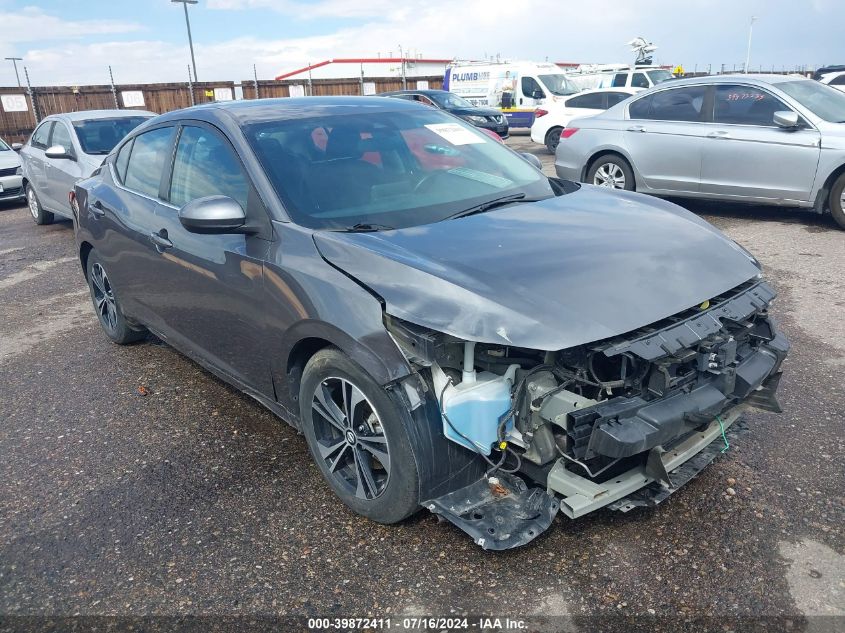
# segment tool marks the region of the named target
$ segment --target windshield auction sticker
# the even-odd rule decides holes
[[[457,145],[478,144],[486,142],[484,138],[465,128],[457,124],[445,123],[447,124],[428,124],[424,126],[429,129],[453,145]]]

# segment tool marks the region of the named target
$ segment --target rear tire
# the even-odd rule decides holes
[[[545,139],[545,144],[547,148],[550,153],[555,154],[560,141],[561,133],[563,129],[562,127],[552,127],[547,133]]]
[[[829,200],[829,205],[832,217],[841,228],[845,229],[845,173],[842,173],[834,182],[831,188]]]
[[[587,174],[586,182],[593,185],[630,191],[636,191],[633,170],[626,160],[617,155],[607,154],[596,159],[591,165]]]
[[[31,183],[27,183],[26,188],[26,198],[29,209],[34,221],[38,225],[48,225],[53,223],[54,219],[54,214],[48,211],[44,210],[39,200],[34,188]]]
[[[87,275],[92,301],[101,326],[106,335],[116,344],[123,345],[138,341],[146,337],[146,330],[140,330],[130,327],[119,304],[115,290],[112,286],[107,272],[96,251],[90,251],[87,262]]]
[[[419,482],[414,449],[405,425],[409,422],[409,416],[365,370],[336,348],[330,347],[317,352],[306,365],[302,377],[299,398],[302,429],[316,464],[329,485],[342,502],[356,512],[377,522],[387,524],[399,522],[419,510]]]

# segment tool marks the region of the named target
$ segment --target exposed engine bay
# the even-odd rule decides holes
[[[745,405],[780,412],[775,395],[783,361],[790,347],[767,313],[776,292],[756,278],[684,312],[629,333],[563,350],[536,350],[466,341],[388,317],[387,327],[438,402],[445,436],[475,453],[487,463],[487,483],[480,484],[484,494],[456,491],[423,504],[465,530],[485,549],[503,549],[528,542],[549,525],[558,508],[572,519],[604,506],[622,510],[658,502],[700,470],[719,453],[708,446],[722,441]],[[528,522],[522,538],[514,538],[514,526],[506,534],[486,524],[485,516],[496,515],[499,527],[507,522],[500,511],[490,512],[497,499],[488,490],[504,489],[499,498],[526,499],[512,510]],[[521,481],[540,488],[526,489]],[[533,492],[543,490],[545,500]]]

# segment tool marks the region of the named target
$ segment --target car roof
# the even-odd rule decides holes
[[[567,95],[567,99],[587,94],[617,92],[621,92],[632,95],[637,94],[645,90],[641,88],[619,87],[608,87],[602,88],[587,89],[571,95]]]
[[[408,89],[406,90],[402,90],[380,93],[380,96],[390,96],[408,94],[435,95],[446,94],[451,94],[450,92],[445,90],[431,89],[426,89],[416,90]]]
[[[734,73],[736,74],[713,75],[678,79],[657,84],[653,89],[673,87],[680,85],[697,84],[709,84],[742,83],[761,86],[772,85],[792,81],[811,80],[801,75],[757,74],[748,74]]]
[[[318,97],[277,98],[209,103],[163,114],[156,120],[162,122],[191,118],[196,116],[212,120],[222,116],[227,116],[233,119],[240,125],[268,121],[295,119],[344,114],[367,114],[379,111],[393,111],[409,109],[431,111],[429,107],[417,102],[398,99],[385,99],[379,96],[322,96]]]
[[[71,122],[115,118],[131,116],[147,116],[152,117],[158,115],[153,112],[138,110],[128,110],[112,109],[110,110],[93,110],[54,114],[47,117],[44,119],[63,119]]]

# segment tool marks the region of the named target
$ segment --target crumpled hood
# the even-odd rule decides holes
[[[383,298],[387,314],[464,339],[544,350],[558,350],[628,332],[694,306],[760,274],[759,268],[730,240],[712,226],[674,204],[646,196],[584,186],[577,192],[534,203],[523,203],[464,218],[398,230],[369,233],[316,232],[314,240],[324,258]]]

